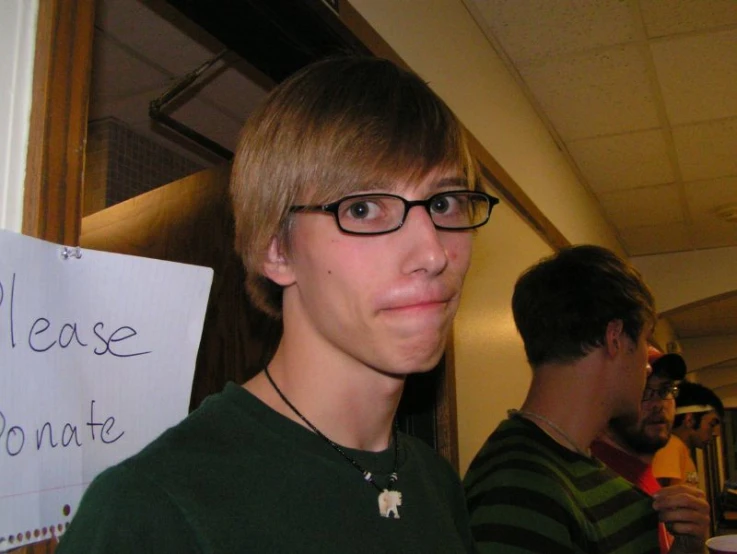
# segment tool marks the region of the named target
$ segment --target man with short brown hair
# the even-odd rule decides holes
[[[659,552],[657,528],[659,518],[671,527],[675,534],[691,534],[694,528],[682,523],[682,509],[693,509],[693,499],[665,491],[653,500],[591,456],[590,444],[613,418],[637,419],[647,375],[648,342],[657,319],[653,295],[634,267],[607,249],[589,244],[565,248],[533,265],[516,282],[512,300],[513,314],[532,372],[532,381],[523,405],[498,426],[474,458],[464,478],[473,533],[480,553],[512,552],[519,553],[605,553],[650,554]],[[690,541],[680,541],[673,553],[701,553],[703,548],[694,550]]]

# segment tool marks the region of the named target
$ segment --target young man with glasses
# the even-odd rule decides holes
[[[666,493],[653,500],[590,455],[591,443],[613,418],[637,419],[647,377],[648,341],[657,320],[653,296],[635,269],[606,248],[586,245],[565,248],[531,267],[516,281],[512,301],[513,316],[532,370],[532,381],[522,408],[510,411],[509,418],[499,424],[472,462],[464,478],[473,532],[479,553],[583,553],[658,554],[657,526],[660,517],[677,535],[693,531],[681,522],[682,510],[695,508],[691,497]],[[670,552],[704,552],[682,539]]]
[[[724,412],[723,404],[717,395],[710,389],[700,384],[684,381],[679,388],[679,394],[676,400],[675,418],[672,435],[666,446],[657,452],[653,461],[653,473],[662,485],[686,484],[696,487],[700,486],[696,466],[690,454],[693,449],[703,449],[720,431],[720,425]]]
[[[434,369],[443,353],[470,260],[473,229],[485,224],[497,199],[477,190],[476,172],[459,122],[437,95],[415,75],[382,59],[349,57],[324,60],[301,71],[277,87],[247,122],[234,160],[231,184],[236,230],[236,247],[245,262],[248,295],[261,310],[283,321],[283,335],[273,358],[261,372],[241,386],[232,383],[136,456],[103,474],[92,484],[57,553],[171,552],[176,553],[296,552],[307,553],[457,553],[474,551],[462,487],[451,466],[421,441],[396,431],[395,416],[407,375]]]
[[[682,357],[677,354],[664,354],[651,345],[648,355],[648,362],[651,369],[642,398],[639,418],[614,418],[605,430],[592,444],[592,453],[610,468],[649,495],[657,497],[661,487],[653,475],[652,462],[656,452],[666,444],[671,434],[675,413],[675,404],[679,389],[679,383],[686,375],[686,365]],[[690,487],[681,486],[668,492],[674,491],[684,497],[691,497],[688,509],[683,509],[681,515],[681,528],[687,524],[692,526],[689,540],[693,549],[703,548],[709,532],[709,507],[702,492]],[[661,554],[668,554],[673,544],[673,538],[668,532],[664,523],[659,521],[658,531]]]

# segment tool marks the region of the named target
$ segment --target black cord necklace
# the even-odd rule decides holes
[[[394,483],[398,480],[398,436],[396,423],[393,428],[394,454],[393,470],[389,477],[387,486],[384,490],[377,484],[371,472],[362,467],[359,463],[345,452],[341,447],[326,436],[314,425],[290,402],[271,377],[267,367],[263,370],[271,385],[283,401],[311,430],[328,444],[361,473],[365,481],[370,484],[379,491],[378,501],[380,514],[384,517],[400,518],[398,508],[402,503],[402,496],[401,492],[393,490]]]

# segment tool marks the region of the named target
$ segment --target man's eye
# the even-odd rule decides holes
[[[341,209],[343,216],[348,217],[354,220],[364,220],[375,219],[381,216],[385,209],[380,200],[374,199],[369,200],[364,199],[347,202]]]
[[[445,196],[434,198],[432,203],[431,208],[434,213],[443,214],[450,210],[451,200],[449,197]]]
[[[366,217],[369,213],[369,205],[365,202],[357,202],[349,206],[349,212],[352,217],[359,219]]]

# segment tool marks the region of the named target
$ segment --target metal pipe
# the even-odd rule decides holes
[[[228,52],[226,49],[184,76],[157,98],[151,101],[149,105],[149,117],[153,120],[192,141],[209,151],[224,159],[229,160],[233,159],[233,152],[171,117],[163,112],[164,107],[193,84],[199,77]]]

